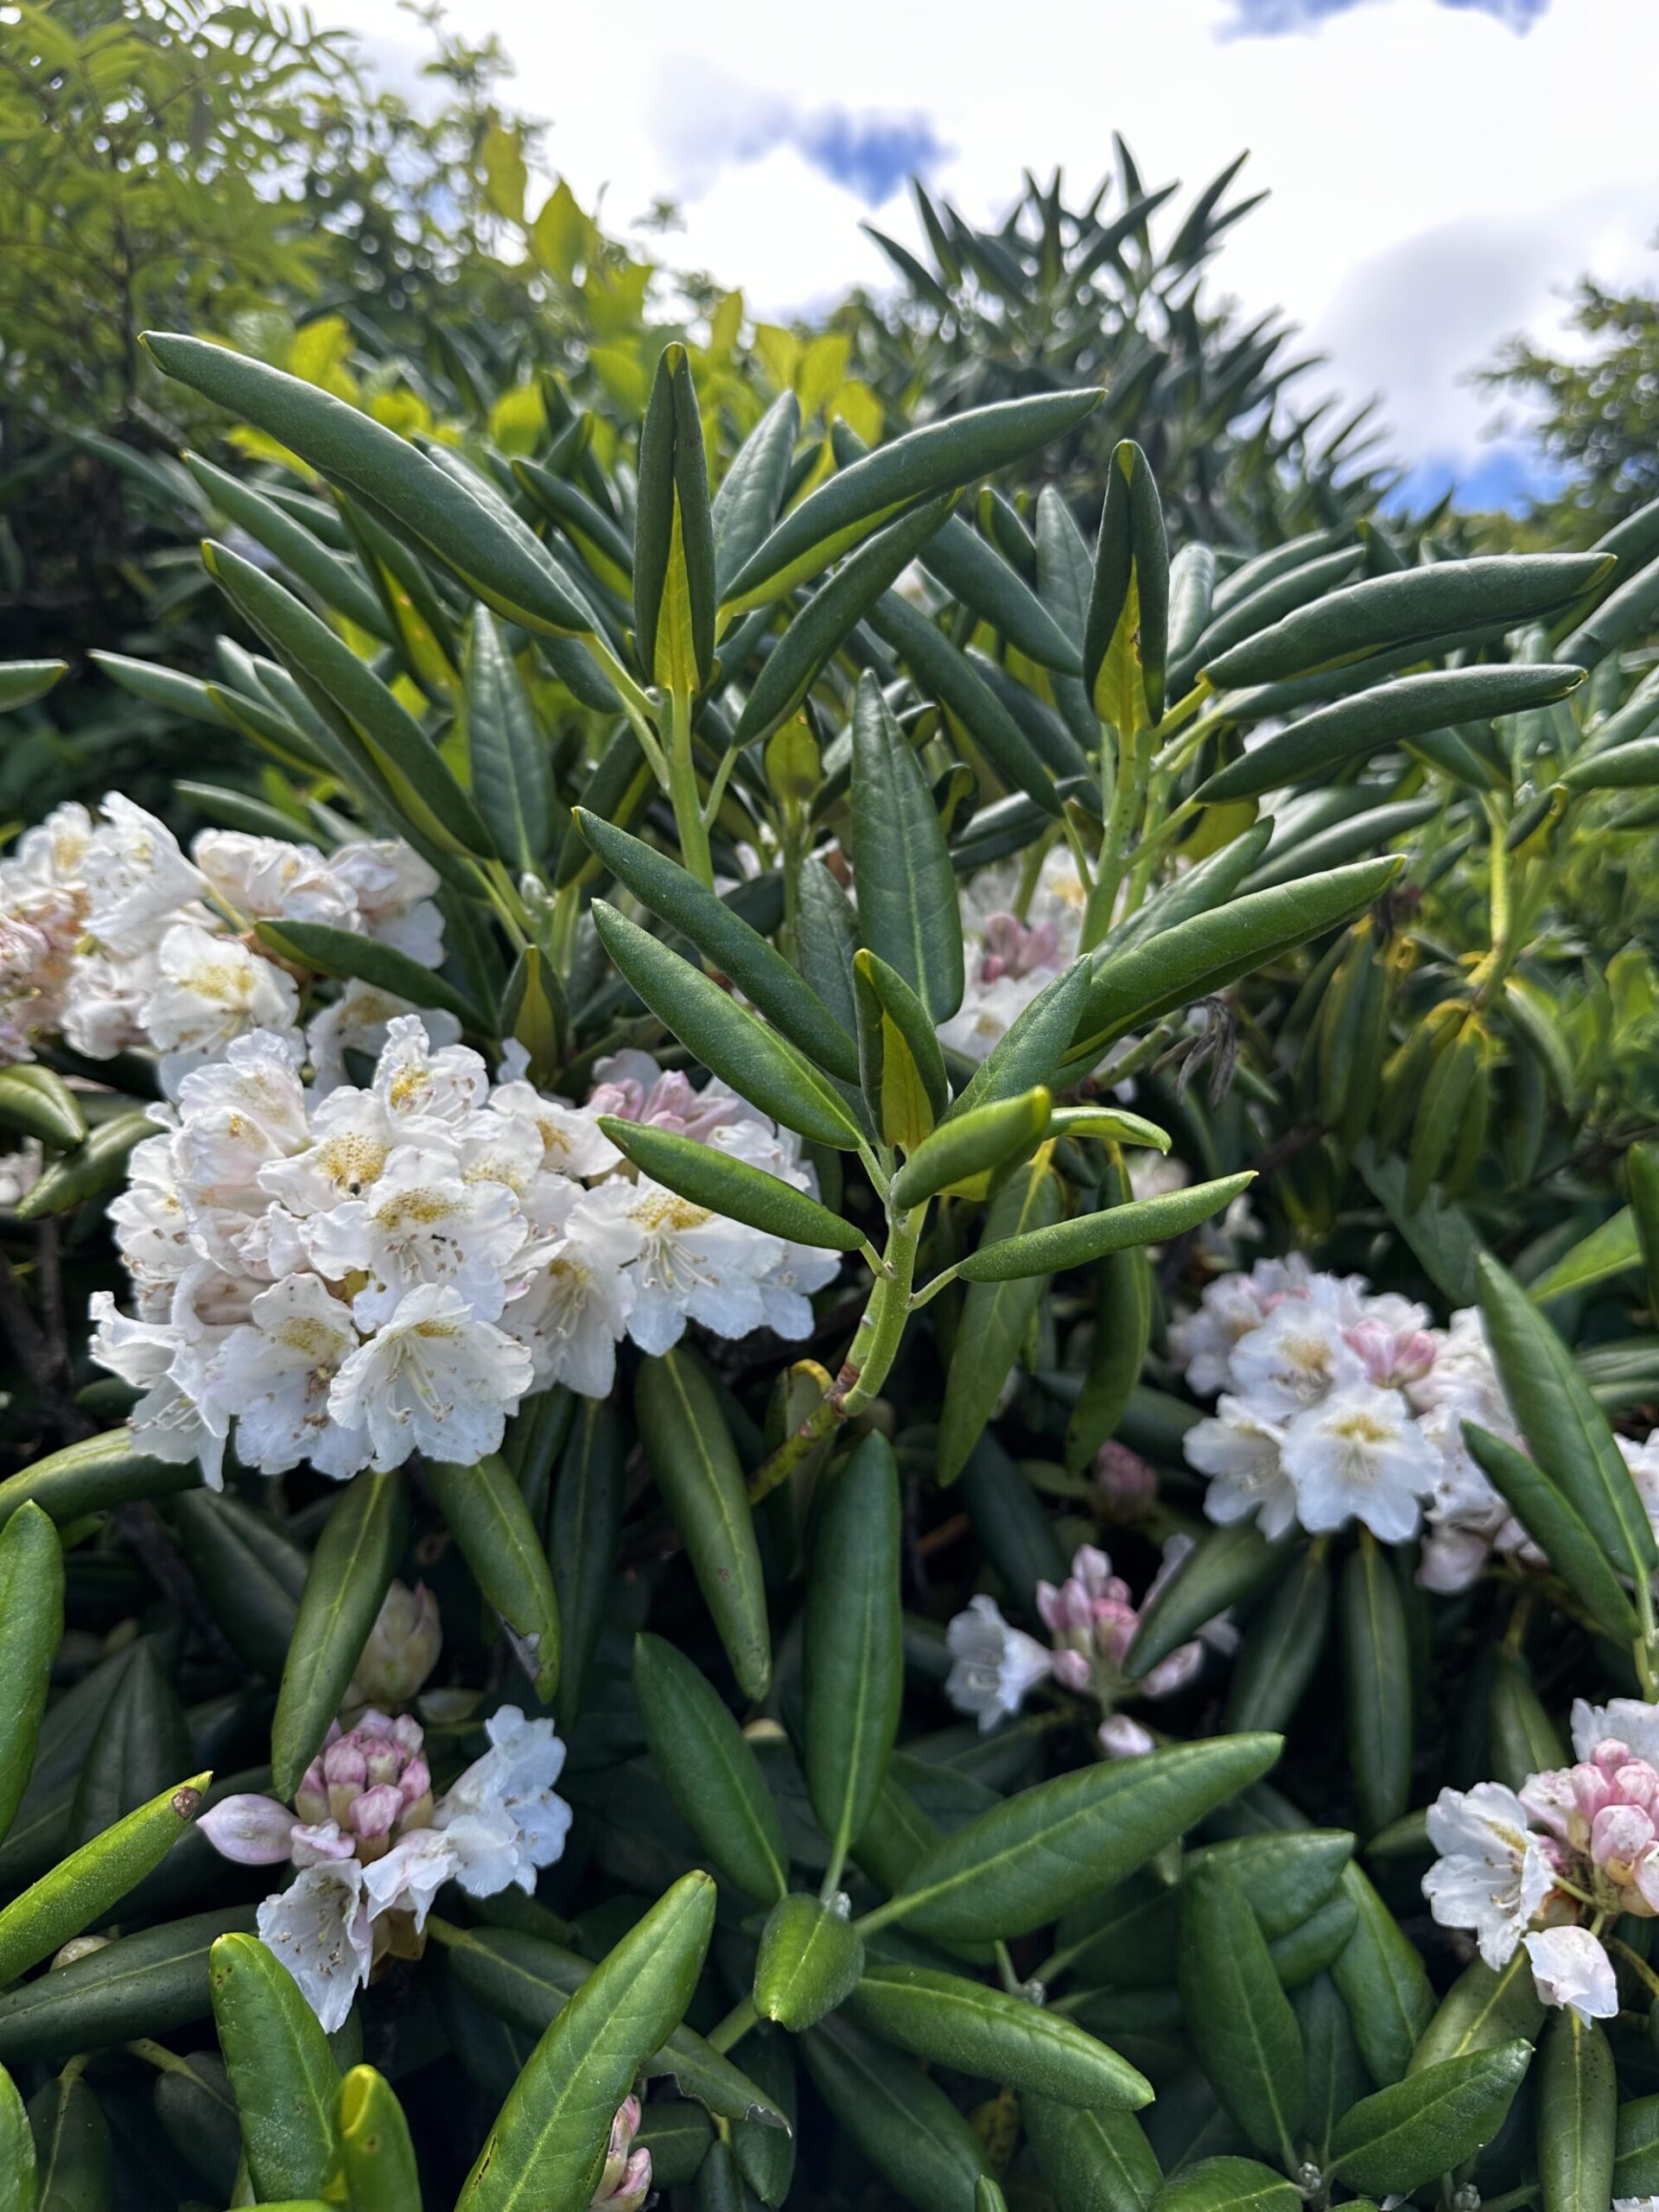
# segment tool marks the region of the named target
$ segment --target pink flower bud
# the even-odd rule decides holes
[[[1181,1646],[1148,1671],[1141,1682],[1141,1691],[1146,1696],[1155,1699],[1171,1695],[1191,1681],[1203,1665],[1204,1645],[1195,1639]]]
[[[1067,1689],[1081,1694],[1087,1691],[1090,1686],[1092,1675],[1090,1661],[1084,1652],[1072,1649],[1062,1648],[1056,1650],[1052,1665],[1052,1677]]]
[[[394,1783],[383,1783],[366,1790],[353,1802],[349,1813],[349,1824],[353,1834],[362,1840],[378,1840],[388,1835],[404,1808],[400,1790]]]
[[[1127,1714],[1113,1713],[1103,1722],[1098,1732],[1098,1741],[1108,1758],[1116,1759],[1146,1755],[1155,1750],[1155,1738],[1142,1725]]]
[[[1136,1453],[1116,1440],[1109,1440],[1096,1455],[1094,1468],[1095,1486],[1103,1511],[1112,1520],[1130,1523],[1139,1521],[1157,1501],[1159,1484],[1155,1471]]]
[[[341,1788],[361,1789],[367,1781],[367,1763],[364,1747],[353,1736],[344,1737],[326,1749],[321,1758],[322,1773],[330,1791]]]
[[[219,1855],[242,1865],[262,1866],[278,1864],[289,1859],[296,1823],[294,1813],[273,1798],[255,1794],[240,1794],[229,1796],[200,1815],[197,1824]]]
[[[638,2098],[631,2095],[618,2110],[613,2121],[604,2167],[590,2204],[590,2212],[638,2212],[651,2190],[652,2164],[648,2148],[632,2148],[640,2123],[641,2109]]]

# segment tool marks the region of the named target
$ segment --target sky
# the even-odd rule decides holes
[[[1149,185],[1179,179],[1193,192],[1242,149],[1251,152],[1236,189],[1268,192],[1221,255],[1218,280],[1247,309],[1281,305],[1330,362],[1309,375],[1355,402],[1377,391],[1414,494],[1432,497],[1451,482],[1472,502],[1516,503],[1538,477],[1523,435],[1469,379],[1510,334],[1560,334],[1565,293],[1580,272],[1659,287],[1659,136],[1641,124],[1646,90],[1659,79],[1659,0],[842,0],[827,11],[778,0],[627,0],[613,8],[537,0],[465,0],[451,15],[469,37],[496,31],[516,66],[516,105],[547,119],[546,162],[622,233],[663,196],[677,202],[685,222],[667,255],[742,288],[751,311],[774,319],[829,304],[852,282],[887,284],[893,273],[859,223],[919,243],[905,179],[915,168],[973,220],[999,218],[1018,189],[1021,168],[1064,168],[1071,192],[1086,194],[1110,167],[1112,130],[1125,133]],[[414,92],[424,35],[391,0],[321,0],[317,16],[358,30],[367,58],[387,80]]]

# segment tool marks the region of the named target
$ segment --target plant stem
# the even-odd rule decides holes
[[[752,1998],[746,1997],[711,2031],[706,2040],[711,2048],[722,2055],[728,2053],[756,2024],[758,2017]]]
[[[691,748],[690,697],[677,689],[670,694],[669,791],[676,817],[683,865],[706,888],[713,888],[713,874],[709,837]]]

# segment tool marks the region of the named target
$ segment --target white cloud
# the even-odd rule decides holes
[[[662,0],[637,0],[626,10],[547,9],[544,0],[470,0],[462,22],[469,36],[494,29],[518,65],[517,100],[550,118],[549,156],[585,200],[606,185],[606,219],[625,224],[664,194],[679,198],[687,222],[671,252],[744,288],[753,308],[774,315],[821,303],[850,281],[882,281],[885,267],[858,229],[868,200],[836,180],[800,118],[925,124],[944,149],[930,175],[973,219],[1001,213],[1027,164],[1045,174],[1058,162],[1081,194],[1110,167],[1110,129],[1123,129],[1152,182],[1179,175],[1194,190],[1245,143],[1254,150],[1239,189],[1271,188],[1272,199],[1242,224],[1219,264],[1227,288],[1252,308],[1279,302],[1333,359],[1323,374],[1355,399],[1381,387],[1402,450],[1473,465],[1491,408],[1463,379],[1515,327],[1547,330],[1559,320],[1559,296],[1585,267],[1613,280],[1656,274],[1645,242],[1659,220],[1659,140],[1619,122],[1607,88],[1659,79],[1659,6],[1652,0],[1557,0],[1522,38],[1484,9],[1422,0],[1370,0],[1280,37],[1237,37],[1235,0],[1021,0],[1016,14],[951,0],[842,0],[832,20],[762,0],[709,0],[693,18]],[[407,73],[415,40],[391,0],[325,0],[318,13],[364,31],[372,55]],[[917,234],[906,199],[894,194],[878,219],[907,243]],[[687,56],[687,26],[696,24],[713,61]]]

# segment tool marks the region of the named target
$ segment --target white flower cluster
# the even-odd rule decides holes
[[[303,1084],[297,1042],[263,1030],[233,1040],[221,1058],[182,1077],[175,1105],[152,1108],[159,1129],[131,1154],[129,1189],[109,1209],[135,1291],[136,1314],[119,1314],[107,1292],[93,1297],[93,1357],[145,1394],[132,1415],[136,1440],[160,1458],[198,1462],[217,1487],[232,1419],[244,1464],[273,1474],[307,1462],[332,1478],[398,1466],[415,1451],[469,1465],[499,1447],[505,1419],[529,1393],[561,1382],[589,1397],[607,1395],[624,1332],[650,1354],[668,1351],[692,1320],[732,1338],[763,1326],[798,1339],[813,1325],[809,1294],[834,1277],[840,1255],[793,1245],[712,1213],[630,1172],[597,1124],[608,1113],[670,1126],[808,1190],[814,1181],[794,1139],[715,1084],[699,1092],[640,1052],[600,1064],[601,1082],[583,1107],[541,1096],[523,1076],[523,1051],[509,1046],[498,1081],[469,1047],[435,1045],[420,1017],[393,1018],[370,1089]]]
[[[299,1872],[287,1890],[266,1899],[257,1916],[260,1937],[289,1970],[326,2030],[340,2028],[377,1961],[391,1954],[414,1956],[437,1891],[452,1878],[474,1897],[493,1896],[512,1885],[533,1893],[537,1872],[561,1857],[571,1822],[570,1807],[554,1792],[566,1752],[550,1719],[526,1720],[520,1708],[504,1706],[486,1722],[490,1749],[435,1800],[419,1723],[370,1710],[345,1734],[336,1723],[300,1785],[295,1809],[257,1793],[232,1795],[202,1816],[200,1826],[217,1851],[237,1863],[261,1866],[291,1862]]]
[[[327,857],[311,845],[214,829],[200,833],[188,858],[166,825],[118,793],[109,794],[97,817],[78,803],[64,804],[21,837],[15,853],[0,863],[0,1064],[30,1058],[35,1040],[60,1036],[85,1057],[103,1060],[130,1046],[150,1046],[163,1056],[163,1074],[174,1080],[255,1028],[293,1033],[300,1003],[293,977],[260,950],[251,931],[259,920],[316,922],[372,938],[431,968],[442,959],[442,919],[433,900],[440,879],[416,853],[398,841],[352,841]],[[314,1061],[343,1077],[346,1045],[372,1046],[389,1009],[385,997],[356,982],[310,1027]]]
[[[1448,1331],[1433,1327],[1425,1308],[1393,1294],[1373,1294],[1363,1278],[1316,1272],[1295,1255],[1220,1278],[1205,1288],[1199,1307],[1171,1329],[1171,1358],[1198,1396],[1218,1395],[1216,1413],[1188,1430],[1184,1446],[1190,1464],[1211,1478],[1205,1503],[1210,1518],[1226,1524],[1255,1516],[1264,1535],[1275,1539],[1296,1523],[1313,1533],[1332,1530],[1356,1518],[1385,1541],[1408,1541],[1428,1521],[1420,1579],[1430,1588],[1448,1592],[1471,1583],[1493,1543],[1516,1548],[1525,1535],[1465,1449],[1460,1425],[1466,1418],[1519,1445],[1475,1310],[1458,1312]]]
[[[966,983],[962,1007],[939,1030],[941,1044],[976,1061],[984,1058],[1039,992],[1075,957],[1079,947],[1086,893],[1069,849],[1062,845],[1048,851],[1022,918],[1013,910],[1020,904],[1020,863],[1014,862],[981,871],[961,893],[960,909],[966,957]]]
[[[1517,1793],[1496,1783],[1480,1783],[1466,1792],[1444,1789],[1427,1816],[1428,1835],[1439,1855],[1421,1884],[1436,1921],[1474,1934],[1481,1958],[1497,1971],[1525,1946],[1540,2001],[1569,2009],[1584,2020],[1613,2018],[1619,2008],[1615,1967],[1601,1937],[1625,1915],[1649,1919],[1659,1913],[1659,1707],[1621,1698],[1600,1708],[1576,1700],[1571,1720],[1575,1765],[1532,1776]]]
[[[1096,1732],[1107,1758],[1136,1757],[1154,1749],[1155,1738],[1140,1721],[1116,1708],[1124,1699],[1168,1697],[1190,1682],[1202,1666],[1205,1642],[1231,1650],[1237,1637],[1225,1619],[1215,1620],[1140,1678],[1129,1676],[1123,1667],[1142,1615],[1192,1547],[1191,1538],[1177,1535],[1167,1541],[1160,1569],[1139,1608],[1105,1553],[1086,1543],[1077,1550],[1065,1583],[1038,1582],[1037,1610],[1052,1638],[1049,1647],[1007,1622],[994,1598],[981,1592],[948,1624],[946,1643],[952,1662],[945,1684],[946,1695],[956,1709],[976,1718],[982,1733],[1017,1713],[1027,1694],[1046,1679],[1096,1702],[1104,1716]]]

